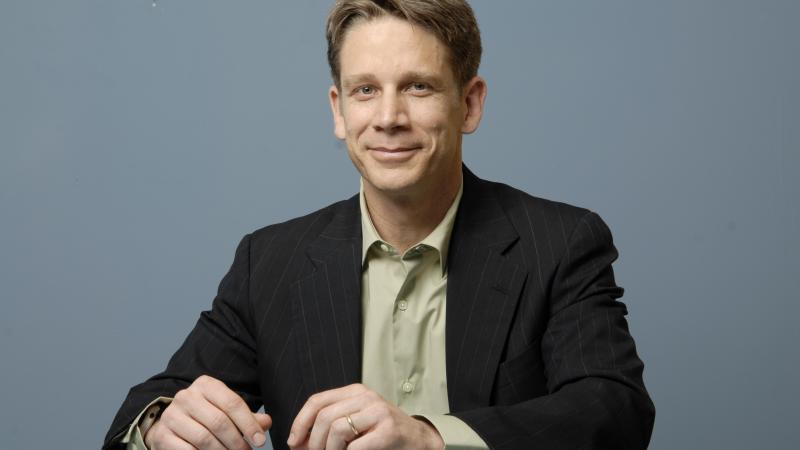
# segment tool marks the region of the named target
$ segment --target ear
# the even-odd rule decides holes
[[[464,97],[464,104],[466,108],[464,120],[461,131],[465,134],[469,134],[477,130],[483,114],[484,104],[487,93],[487,86],[485,80],[478,76],[474,76],[464,87],[463,93]]]
[[[346,136],[344,118],[341,112],[341,108],[339,92],[335,85],[329,88],[329,99],[333,117],[334,125],[334,133],[336,137],[343,140]]]

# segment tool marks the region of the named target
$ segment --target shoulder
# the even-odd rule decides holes
[[[506,249],[505,255],[538,276],[534,279],[544,288],[550,285],[548,280],[554,280],[565,267],[587,273],[593,270],[608,267],[618,256],[610,230],[600,216],[589,209],[532,195],[521,190],[505,184],[481,180],[481,189],[485,196],[492,199],[491,204],[498,205],[510,225],[515,231],[516,245],[512,245]],[[505,226],[499,219],[492,226],[498,227]]]
[[[483,198],[490,201],[480,201],[484,206],[497,205],[518,237],[520,245],[518,249],[528,254],[538,255],[541,264],[545,261],[556,262],[577,248],[590,248],[598,245],[604,248],[613,248],[613,240],[611,232],[606,224],[598,214],[587,208],[536,196],[506,184],[478,179],[478,190]],[[503,222],[496,222],[483,226],[504,227]]]
[[[545,198],[533,195],[517,188],[503,183],[485,180],[480,180],[483,189],[490,193],[493,198],[500,206],[520,234],[529,234],[535,231],[535,227],[545,227],[558,230],[564,233],[569,233],[584,221],[591,220],[595,217],[599,218],[596,213],[587,208]]]
[[[290,220],[265,226],[250,233],[245,239],[249,240],[251,252],[260,253],[266,251],[274,252],[282,248],[303,248],[312,242],[327,228],[331,227],[333,222],[350,221],[358,221],[358,208],[357,195],[348,199],[342,200],[310,213]]]

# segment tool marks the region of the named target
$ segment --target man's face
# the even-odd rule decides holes
[[[473,132],[479,124],[486,84],[477,76],[461,90],[450,67],[448,49],[432,34],[397,18],[385,17],[355,24],[347,32],[339,55],[341,91],[332,86],[329,94],[334,117],[336,137],[346,140],[350,158],[365,180],[365,188],[378,190],[386,193],[415,196],[434,193],[436,189],[459,183],[461,170],[461,134]]]

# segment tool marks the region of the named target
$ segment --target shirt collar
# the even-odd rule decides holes
[[[454,200],[442,220],[427,237],[418,243],[410,247],[405,253],[407,254],[420,246],[430,247],[439,252],[440,257],[439,261],[442,277],[446,272],[446,265],[448,250],[456,215],[463,191],[463,179]],[[381,238],[379,234],[375,228],[370,216],[366,203],[363,186],[363,177],[360,182],[360,192],[359,196],[360,202],[362,236],[362,268],[367,258],[369,250],[374,244],[383,244],[388,246],[389,244]]]

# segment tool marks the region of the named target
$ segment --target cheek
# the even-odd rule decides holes
[[[369,121],[371,116],[367,108],[355,107],[357,108],[350,108],[344,122],[347,138],[349,140],[358,138],[369,126]]]
[[[413,121],[417,128],[422,130],[432,138],[436,138],[444,133],[448,127],[446,113],[438,108],[416,108],[411,114],[413,118]]]
[[[438,151],[449,149],[453,146],[460,135],[460,127],[454,125],[455,122],[449,117],[442,115],[433,115],[424,123],[425,131],[434,142]]]
[[[435,98],[427,98],[415,106],[411,112],[417,124],[424,129],[437,132],[437,134],[444,133],[448,133],[451,128],[454,128],[454,123],[459,122],[459,129],[460,127],[459,115],[461,114],[455,106],[442,99],[433,97]]]

